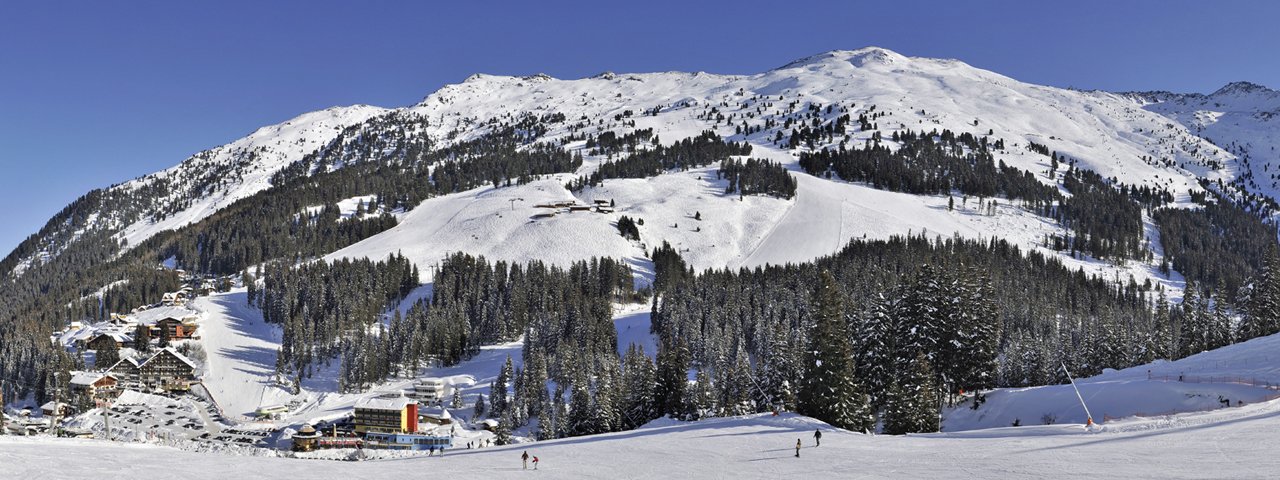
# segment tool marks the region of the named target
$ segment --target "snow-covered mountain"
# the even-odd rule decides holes
[[[1211,95],[1091,93],[1029,84],[953,60],[913,58],[880,48],[826,52],[747,76],[683,72],[616,74],[562,81],[543,74],[523,77],[476,75],[426,96],[419,104],[392,110],[363,105],[312,112],[275,126],[265,127],[236,142],[194,155],[176,167],[98,192],[89,207],[58,217],[10,258],[15,271],[58,252],[85,234],[108,235],[125,242],[126,250],[159,232],[197,222],[231,203],[271,187],[270,176],[324,148],[346,131],[394,115],[425,119],[426,129],[407,133],[441,148],[493,131],[495,123],[528,116],[562,115],[567,121],[549,125],[536,141],[588,154],[580,135],[651,129],[664,145],[711,129],[727,139],[752,143],[752,156],[770,158],[795,170],[795,151],[773,141],[788,134],[807,108],[844,107],[852,116],[870,115],[878,132],[948,130],[1004,140],[1008,148],[995,152],[997,160],[1035,174],[1044,184],[1058,185],[1047,157],[1026,150],[1031,141],[1048,147],[1078,165],[1130,185],[1158,186],[1175,193],[1180,205],[1187,205],[1187,192],[1199,189],[1199,179],[1251,182],[1249,190],[1273,195],[1270,164],[1278,158],[1269,128],[1279,101],[1276,92],[1249,84],[1233,84]],[[948,201],[939,197],[889,193],[858,184],[821,179],[796,171],[800,191],[794,200],[720,195],[713,167],[647,178],[610,180],[602,186],[572,193],[562,185],[575,175],[566,174],[514,188],[484,188],[432,199],[401,217],[401,225],[334,254],[333,256],[380,256],[402,250],[423,268],[454,249],[514,260],[537,258],[561,262],[592,256],[643,257],[644,251],[614,234],[608,220],[563,216],[540,222],[530,221],[531,206],[545,200],[617,200],[619,212],[649,220],[641,229],[648,247],[668,240],[686,253],[695,268],[744,266],[805,260],[833,252],[850,239],[927,231],[941,235],[1004,236],[1032,249],[1046,235],[1062,229],[1044,218],[1001,204],[997,215],[978,215],[977,208],[940,209]],[[813,149],[842,143],[859,146],[876,132],[858,131]],[[1147,279],[1158,261],[1158,235],[1147,232],[1157,256],[1150,265],[1125,269]],[[578,174],[590,174],[605,157],[588,155]],[[824,122],[840,113],[820,112]],[[1082,261],[1093,269],[1109,266]]]
[[[1178,94],[1167,92],[1146,92],[1126,94],[1142,104],[1144,109],[1158,113],[1174,120],[1198,135],[1236,156],[1241,166],[1234,179],[1250,190],[1275,199],[1280,192],[1279,167],[1280,153],[1276,150],[1280,143],[1280,92],[1249,82],[1233,82],[1210,94]]]
[[[518,263],[537,260],[559,265],[596,256],[627,260],[641,285],[655,278],[654,247],[668,242],[693,269],[736,268],[804,262],[833,254],[852,240],[911,234],[1005,240],[1101,277],[1099,290],[1152,282],[1176,302],[1184,285],[1181,273],[1162,270],[1165,254],[1153,207],[1127,196],[1102,207],[1124,203],[1145,254],[1098,259],[1073,249],[1052,250],[1049,239],[1074,233],[1065,220],[1021,197],[975,198],[960,192],[912,194],[803,170],[800,156],[826,148],[906,147],[905,132],[947,131],[991,141],[993,159],[1066,199],[1075,196],[1062,163],[1101,174],[1110,186],[1148,187],[1173,193],[1173,208],[1212,208],[1196,201],[1205,187],[1232,196],[1277,198],[1274,116],[1280,112],[1280,92],[1238,82],[1211,94],[1087,92],[1028,84],[957,61],[910,57],[873,47],[822,53],[750,76],[675,72],[598,75],[581,79],[475,75],[402,108],[355,106],[308,113],[187,159],[173,168],[89,194],[67,208],[0,265],[0,275],[78,284],[64,291],[36,282],[11,282],[22,301],[49,291],[74,298],[30,306],[52,325],[80,302],[102,315],[143,300],[108,298],[106,285],[135,286],[127,275],[180,277],[154,267],[163,258],[170,268],[215,249],[242,255],[240,264],[210,267],[231,291],[201,295],[186,304],[198,326],[199,397],[179,406],[212,431],[222,428],[198,412],[213,404],[223,424],[266,428],[249,417],[262,406],[289,405],[276,424],[295,426],[340,418],[372,392],[410,390],[418,373],[443,379],[458,396],[455,412],[467,416],[494,388],[508,362],[523,371],[532,336],[515,335],[484,346],[457,364],[424,366],[408,373],[348,384],[337,358],[328,358],[292,384],[283,377],[298,326],[268,318],[258,286],[273,282],[273,272],[248,274],[260,262],[404,256],[418,267],[420,285],[402,285],[395,300],[361,311],[390,338],[414,303],[451,288],[434,278],[442,258],[455,251]],[[1050,475],[1122,447],[1103,467],[1123,477],[1147,473],[1128,458],[1151,447],[1149,429],[1173,439],[1170,472],[1197,472],[1198,453],[1226,434],[1261,440],[1276,423],[1273,383],[1280,375],[1265,353],[1280,342],[1279,333],[1170,362],[1160,361],[1079,380],[1082,398],[1068,385],[993,389],[946,412],[945,434],[897,437],[833,432],[823,448],[804,450],[805,462],[842,458],[841,472],[868,465],[886,475],[935,476],[958,461],[972,471]],[[628,466],[673,456],[693,474],[785,475],[795,440],[829,424],[784,413],[678,423],[664,418],[638,430],[489,450],[462,451],[462,442],[492,435],[466,427],[456,441],[444,472],[491,470],[528,447],[546,459],[543,468],[574,465],[580,476],[616,475],[618,461],[600,461],[621,444]],[[730,193],[717,165],[672,169],[642,178],[611,178],[577,189],[569,185],[604,169],[608,162],[707,133],[752,146],[750,157],[776,161],[795,182],[795,196]],[[421,195],[399,182],[441,182],[426,172],[454,169],[475,158],[508,160],[528,152],[572,159],[550,174],[487,175],[495,168]],[[23,472],[33,471],[47,448],[141,464],[154,464],[164,450],[5,440]],[[636,346],[655,357],[660,301],[613,304],[614,347]],[[1014,314],[1049,324],[1079,322],[1043,348],[1091,342],[1119,316],[1109,309],[1094,322],[1045,309]],[[1266,442],[1248,441],[1220,471],[1247,476]],[[1078,424],[1089,417],[1075,403],[1088,401],[1106,423],[1103,440],[1080,442]],[[601,138],[643,133],[644,143],[630,152],[598,148]],[[253,460],[249,477],[290,472],[299,465]],[[51,273],[35,267],[66,252],[87,257]],[[373,470],[390,474],[421,468],[422,459],[378,464]],[[163,396],[130,396],[140,409],[163,410]],[[107,265],[99,277],[77,275],[108,262],[94,255],[131,260],[129,266]],[[859,120],[802,141],[798,131],[833,127],[843,117]],[[199,427],[164,428],[139,409],[157,429],[200,439]],[[618,234],[623,216],[636,220],[639,241]],[[195,475],[214,475],[213,461],[180,454],[186,462],[211,467]],[[313,243],[281,242],[293,226]],[[1229,396],[1243,409],[1188,413],[1217,408]],[[1075,453],[1045,464],[1042,449]],[[921,451],[940,452],[936,462],[912,463]],[[668,474],[660,467],[630,472],[638,478]],[[85,414],[76,425],[97,429],[95,414]],[[709,468],[693,458],[729,458]],[[137,421],[120,432],[138,439]],[[69,472],[97,466],[72,462]],[[195,227],[168,238],[166,230]],[[868,464],[866,451],[884,457]],[[95,241],[93,250],[70,248]]]
[[[13,269],[19,274],[33,262],[58,254],[70,243],[85,235],[112,235],[128,248],[162,231],[181,227],[203,219],[229,204],[268,188],[271,175],[282,168],[300,160],[334,137],[344,128],[383,113],[386,109],[364,105],[336,107],[303,114],[279,124],[260,128],[245,137],[230,143],[197,153],[174,167],[91,193],[78,200],[52,220],[14,253],[25,253]]]

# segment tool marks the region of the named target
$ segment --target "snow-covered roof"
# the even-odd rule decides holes
[[[118,337],[115,338],[122,343],[130,341],[129,337],[120,327],[107,322],[101,322],[90,325],[75,325],[79,322],[75,322],[64,331],[55,335],[59,343],[65,346],[69,346],[81,341],[88,341],[101,334],[111,334]],[[121,340],[121,337],[126,338],[126,340]]]
[[[116,371],[118,366],[119,368],[123,364],[127,364],[135,369],[137,369],[140,365],[138,361],[133,357],[125,357],[109,368],[108,371]]]
[[[90,342],[102,336],[106,336],[118,343],[129,343],[133,341],[131,336],[117,330],[103,330],[89,339]]]
[[[171,354],[184,363],[193,369],[197,368],[194,362],[171,347],[167,347],[139,364],[137,365],[140,367],[145,365],[166,352]]]
[[[73,385],[91,386],[92,385],[105,377],[111,376],[115,377],[105,372],[73,372],[70,382]]]
[[[169,318],[173,318],[185,321],[194,321],[198,316],[198,312],[182,306],[162,306],[134,312],[127,317],[128,321],[146,325],[153,325],[162,320]]]
[[[436,378],[424,378],[415,382],[414,385],[415,388],[433,388],[431,389],[442,388],[445,384],[444,379]]]
[[[50,411],[54,409],[55,407],[59,406],[64,408],[68,405],[64,402],[57,402],[51,401],[42,405],[41,408],[43,410]]]
[[[451,415],[447,409],[442,406],[432,406],[423,408],[419,411],[420,415],[441,419],[452,419]]]
[[[385,410],[401,411],[410,404],[415,404],[416,400],[403,396],[382,395],[362,398],[355,404],[355,408],[362,409]]]

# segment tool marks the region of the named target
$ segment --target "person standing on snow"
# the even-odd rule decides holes
[[[523,469],[527,470],[529,456],[527,452],[528,451],[524,451],[521,457],[522,461]]]
[[[797,439],[796,445],[795,448],[796,450],[795,457],[799,458],[800,456],[800,450],[802,446],[801,440]]]
[[[537,456],[534,456],[532,460],[533,466],[534,464],[534,469],[537,470],[538,468],[538,466],[539,460]]]
[[[815,429],[814,436],[816,446],[820,446],[820,442],[822,435],[820,429]]]

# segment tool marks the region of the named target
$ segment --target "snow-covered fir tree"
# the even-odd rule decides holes
[[[867,395],[858,383],[843,298],[835,279],[830,272],[822,272],[815,298],[814,324],[809,335],[810,343],[805,358],[805,377],[798,399],[799,412],[819,419],[838,427],[856,431],[871,431],[873,419]]]
[[[939,390],[935,380],[936,376],[925,355],[919,354],[892,384],[887,395],[885,411],[883,417],[883,432],[887,434],[896,434],[938,432],[940,428],[939,411],[940,407]]]

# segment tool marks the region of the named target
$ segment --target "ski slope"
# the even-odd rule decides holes
[[[551,478],[1013,478],[1269,478],[1280,468],[1280,457],[1274,455],[1275,433],[1280,427],[1280,403],[1272,402],[1243,408],[1230,419],[1215,413],[1182,415],[1169,422],[1134,420],[1101,432],[1087,432],[1079,425],[1032,426],[950,434],[899,436],[873,436],[833,430],[820,421],[787,413],[777,417],[761,415],[686,423],[660,420],[635,431],[474,450],[451,450],[442,457],[396,459],[353,463],[192,453],[158,446],[40,438],[0,437],[0,454],[6,478],[55,479],[100,478],[101,472],[164,471],[179,467],[183,479],[378,478],[458,477],[465,478],[525,478],[536,475]],[[539,471],[522,471],[519,457],[524,450],[539,458]],[[822,446],[814,447],[813,430],[823,429]],[[794,456],[797,438],[805,445],[798,458]],[[59,458],[55,466],[47,459]]]
[[[1158,417],[1179,413],[1224,409],[1223,399],[1235,408],[1240,402],[1251,404],[1280,398],[1280,334],[1254,339],[1172,361],[1163,360],[1118,371],[1109,369],[1098,376],[1077,380],[1078,387],[1096,422],[1109,426],[1109,420],[1135,416]],[[997,389],[986,394],[987,399],[978,410],[971,409],[971,399],[944,413],[944,431],[985,429],[1008,426],[1018,419],[1022,425],[1040,425],[1046,415],[1054,417],[1056,423],[1084,423],[1087,417],[1070,385],[1050,385],[1037,387]],[[1232,407],[1223,411],[1237,411]]]
[[[325,259],[354,258],[384,259],[391,254],[402,254],[419,267],[422,282],[430,282],[436,266],[450,253],[461,252],[517,263],[538,260],[562,266],[594,257],[625,258],[641,278],[639,284],[651,281],[652,271],[646,253],[664,242],[670,243],[694,269],[754,267],[805,262],[836,253],[852,239],[878,239],[915,234],[976,239],[1004,238],[1025,251],[1037,251],[1060,259],[1071,269],[1081,268],[1088,274],[1164,285],[1172,298],[1181,298],[1182,276],[1161,274],[1158,268],[1163,258],[1154,225],[1147,221],[1148,236],[1156,248],[1151,261],[1116,264],[1050,250],[1040,245],[1046,236],[1065,234],[1061,225],[1007,201],[999,201],[992,215],[974,199],[955,198],[955,209],[948,209],[948,196],[907,194],[876,189],[867,185],[813,177],[800,171],[792,154],[768,144],[753,144],[753,157],[768,158],[789,167],[798,182],[795,199],[724,194],[727,182],[715,179],[716,167],[699,168],[642,179],[609,179],[602,185],[574,193],[563,186],[572,177],[561,174],[525,185],[498,188],[484,187],[426,200],[405,215],[396,227],[330,254]],[[567,200],[589,205],[596,200],[614,201],[614,213],[561,213],[549,218],[533,218],[548,211],[534,205]],[[642,221],[639,244],[620,237],[615,222],[623,215]]]
[[[280,327],[264,323],[260,311],[248,305],[245,290],[241,288],[196,299],[191,306],[201,312],[200,328],[206,359],[202,383],[224,414],[233,421],[248,424],[254,421],[251,416],[260,406],[294,404],[298,406],[269,424],[276,427],[289,427],[348,415],[359,399],[380,393],[410,390],[415,379],[425,377],[438,377],[447,385],[445,397],[449,398],[456,389],[462,394],[464,407],[453,411],[454,417],[466,420],[471,418],[475,401],[482,395],[490,395],[490,384],[496,379],[508,356],[516,367],[522,366],[522,341],[484,346],[476,356],[453,366],[425,366],[411,378],[393,379],[374,386],[365,392],[343,393],[338,391],[338,358],[328,367],[318,368],[313,377],[304,380],[299,394],[277,382],[275,376],[276,351],[280,348],[281,332]],[[618,330],[620,354],[631,343],[640,344],[650,356],[656,355],[656,341],[649,332],[649,305],[616,305],[615,324]],[[417,290],[416,295],[429,295],[430,287]]]
[[[193,307],[203,312],[200,329],[207,360],[202,383],[227,416],[243,422],[259,407],[266,405],[287,404],[294,396],[275,382],[275,365],[277,352],[281,344],[282,329],[263,322],[261,312],[247,306],[247,293],[242,290],[232,293],[199,297],[192,302]]]

